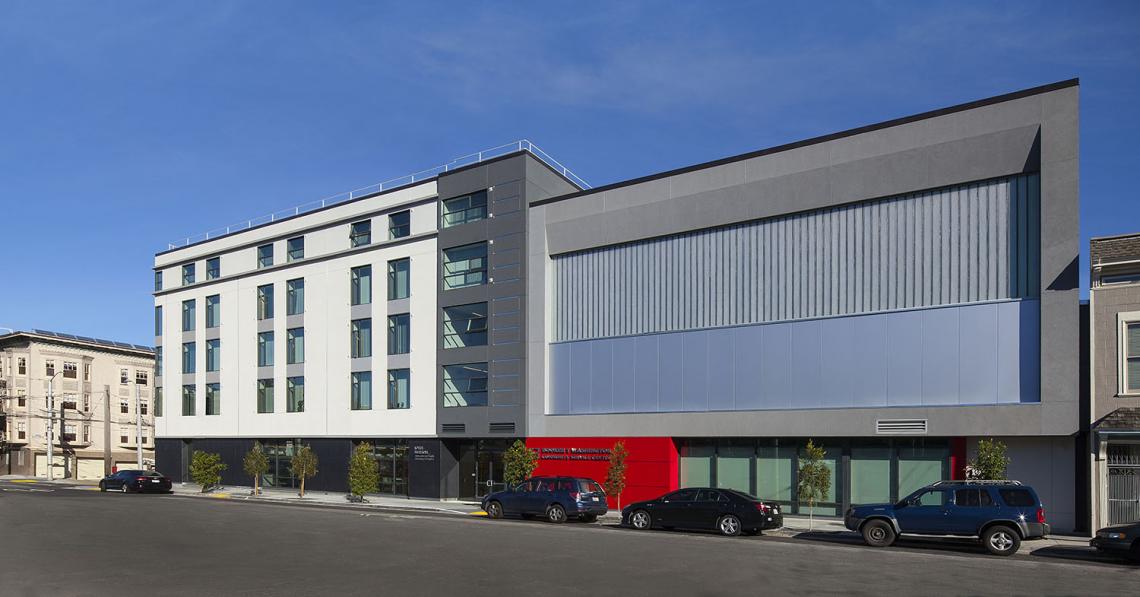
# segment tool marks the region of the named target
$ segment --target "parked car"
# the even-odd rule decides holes
[[[1140,563],[1140,521],[1130,523],[1114,525],[1098,530],[1095,536],[1090,542],[1090,546],[1096,548],[1099,552],[1116,554],[1126,558],[1135,563]]]
[[[497,519],[509,515],[519,515],[525,518],[535,515],[544,516],[549,522],[562,523],[570,516],[586,522],[592,522],[608,511],[606,496],[602,487],[592,479],[568,477],[535,477],[507,490],[490,494],[482,500],[482,507],[490,518]]]
[[[890,546],[900,534],[978,537],[990,553],[1004,557],[1017,552],[1023,540],[1047,537],[1052,530],[1046,520],[1044,507],[1033,489],[1016,481],[942,481],[918,490],[895,504],[878,504],[855,506],[848,509],[845,515],[845,528],[860,532],[868,545],[878,547]]]
[[[750,495],[736,490],[719,488],[685,488],[664,495],[653,500],[637,502],[622,509],[622,524],[641,531],[653,528],[702,530],[715,531],[728,536],[734,536],[742,533],[752,535],[764,530],[782,527],[782,517],[779,505],[766,503]]]
[[[171,480],[157,471],[123,470],[103,478],[99,483],[99,491],[117,490],[124,493],[133,492],[158,492],[167,493],[171,491],[172,485]]]

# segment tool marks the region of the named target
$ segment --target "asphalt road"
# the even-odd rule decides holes
[[[772,537],[724,538],[712,535],[658,531],[644,533],[600,525],[564,524],[402,514],[377,514],[166,495],[123,495],[41,485],[0,483],[0,595],[518,595],[739,595],[828,594],[1047,595],[1134,594],[1140,583],[1140,567],[1070,558],[1076,554],[994,558],[966,544],[930,546],[921,542],[881,551],[852,543]]]

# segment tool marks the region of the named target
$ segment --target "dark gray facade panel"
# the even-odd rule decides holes
[[[1038,258],[1039,192],[1037,175],[1018,176],[787,216],[557,256],[552,259],[553,291],[552,342],[566,341],[842,315],[1038,296]]]

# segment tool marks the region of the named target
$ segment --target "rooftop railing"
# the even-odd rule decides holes
[[[590,185],[543,150],[528,140],[524,139],[455,158],[444,164],[349,191],[339,193],[283,210],[264,215],[221,228],[190,236],[168,243],[168,251],[246,230],[282,219],[295,216],[377,193],[427,180],[458,168],[478,163],[515,152],[526,151],[543,162],[582,189],[590,189]]]

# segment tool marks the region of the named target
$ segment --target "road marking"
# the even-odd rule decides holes
[[[26,479],[14,479],[16,480],[11,480],[8,482],[15,483],[20,483],[31,484],[38,483],[40,482],[36,480]]]
[[[205,495],[208,497],[218,499],[228,499],[232,496],[230,494],[222,493],[210,493]]]
[[[468,514],[472,516],[488,516],[488,513],[484,511],[480,510],[480,511],[469,512]]]

